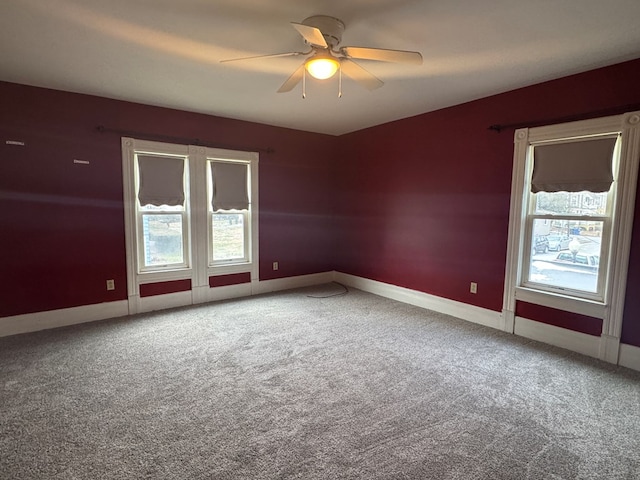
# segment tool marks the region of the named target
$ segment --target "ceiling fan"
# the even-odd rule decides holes
[[[278,94],[291,91],[298,83],[303,82],[303,99],[306,95],[305,86],[307,73],[318,79],[327,79],[339,72],[340,79],[338,96],[342,96],[342,74],[352,79],[369,90],[380,88],[384,83],[352,59],[372,60],[387,62],[414,64],[418,65],[422,64],[422,56],[419,52],[349,46],[339,47],[345,27],[342,21],[333,17],[322,15],[315,15],[305,19],[300,23],[290,22],[303,38],[305,43],[311,49],[305,52],[290,52],[255,56],[224,60],[221,62],[226,62],[275,57],[302,56],[307,57],[304,61],[282,85],[278,90]]]

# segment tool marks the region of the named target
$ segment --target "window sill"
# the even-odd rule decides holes
[[[161,281],[166,281],[186,279],[192,279],[193,275],[193,270],[190,268],[179,268],[174,269],[139,272],[137,275],[138,283],[151,283]]]
[[[602,302],[591,300],[577,298],[559,294],[522,287],[515,287],[515,299],[560,310],[588,316],[596,318],[604,319],[607,309],[607,305]]]
[[[208,270],[208,275],[211,276],[238,273],[252,272],[254,268],[254,264],[251,262],[246,262],[242,263],[223,264],[213,265],[209,265]]]

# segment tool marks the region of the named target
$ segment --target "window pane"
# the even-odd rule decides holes
[[[559,288],[566,288],[593,293],[597,293],[597,284],[601,250],[601,240],[600,233],[603,227],[603,222],[591,222],[563,220],[535,219],[533,223],[530,263],[528,281]]]
[[[580,215],[584,216],[591,215],[597,216],[605,214],[607,205],[607,192],[601,193],[585,192],[540,192],[535,194],[535,214],[543,214]]]
[[[142,217],[143,235],[144,267],[159,266],[171,264],[184,264],[182,215],[168,214],[144,214]]]
[[[245,244],[244,215],[241,213],[212,213],[213,261],[237,260],[245,258]]]

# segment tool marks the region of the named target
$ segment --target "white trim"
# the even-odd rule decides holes
[[[259,218],[260,202],[258,201],[259,195],[259,154],[254,152],[245,152],[251,161],[250,166],[250,187],[252,203],[251,208],[251,233],[250,237],[251,245],[251,263],[252,261],[251,277],[252,281],[259,281]]]
[[[501,313],[475,306],[439,297],[422,292],[377,281],[338,272],[334,272],[334,280],[349,286],[371,293],[402,302],[449,315],[475,323],[494,328],[504,330],[506,324]]]
[[[334,280],[334,272],[326,272],[290,277],[252,282],[252,294],[254,295],[268,293],[277,291],[329,283]]]
[[[191,203],[192,227],[191,233],[192,255],[190,261],[193,268],[193,280],[192,287],[208,286],[208,278],[206,266],[208,255],[208,226],[206,200],[206,182],[202,181],[206,176],[206,147],[189,145],[191,192],[192,192]]]
[[[610,274],[611,282],[608,294],[608,302],[610,306],[609,315],[605,317],[603,324],[603,332],[608,335],[620,338],[622,329],[624,305],[625,301],[628,267],[634,218],[634,212],[639,164],[640,150],[640,112],[633,112],[624,115],[622,121],[622,143],[618,176],[622,181],[618,187],[619,195],[615,214],[617,219],[614,226],[611,245],[612,253],[612,260],[610,266]]]
[[[639,371],[640,371],[640,347],[630,345],[626,344],[620,344],[619,355],[619,359],[618,364],[621,366]]]
[[[333,272],[327,272],[270,280],[218,287],[203,287],[196,290],[144,297],[133,295],[126,300],[26,314],[0,318],[0,337],[49,329],[146,312],[195,304],[248,296],[327,283],[333,281]]]
[[[504,322],[502,330],[509,333],[513,333],[515,326],[515,312],[508,310],[503,310],[502,315],[503,322]]]
[[[251,281],[246,283],[244,283],[233,285],[213,287],[209,288],[208,299],[209,302],[252,296],[253,288]]]
[[[211,300],[209,298],[209,292],[210,288],[207,284],[206,286],[192,286],[192,303],[195,304],[205,303]]]
[[[603,319],[607,310],[606,306],[600,302],[583,299],[572,298],[555,293],[547,292],[521,287],[515,287],[515,299],[525,302],[583,315]]]
[[[620,338],[602,334],[600,338],[599,354],[598,358],[609,363],[618,364],[620,345]]]
[[[129,313],[127,300],[119,301],[67,308],[50,311],[32,313],[0,318],[0,337],[49,329],[119,317],[127,316]]]
[[[138,309],[137,313],[141,313],[189,305],[193,304],[192,294],[191,290],[159,295],[154,295],[143,297],[139,297],[138,302]]]
[[[121,145],[123,160],[122,164],[123,174],[123,196],[125,225],[125,242],[127,277],[127,292],[129,298],[138,295],[137,274],[136,234],[135,196],[135,180],[134,141],[132,138],[122,137],[121,141]]]
[[[121,138],[122,153],[127,271],[127,291],[129,302],[129,313],[134,313],[194,303],[200,303],[217,299],[209,293],[209,276],[245,272],[250,272],[252,282],[259,280],[259,174],[258,170],[259,156],[258,152],[234,151],[198,146],[139,140],[131,138]],[[137,234],[136,199],[135,190],[137,170],[135,164],[135,155],[139,152],[178,155],[186,159],[185,174],[189,181],[185,188],[186,198],[184,220],[187,224],[183,240],[187,266],[163,270],[141,271],[136,245],[139,240]],[[210,238],[207,183],[208,159],[222,160],[246,163],[249,169],[251,203],[250,216],[250,261],[245,263],[209,267],[209,250]],[[164,282],[190,278],[194,296],[188,300],[179,295],[169,296],[157,296],[153,299],[139,297],[140,285],[147,283]]]
[[[598,337],[535,321],[516,316],[514,332],[517,335],[534,340],[573,351],[592,357],[598,358],[600,347],[600,337]]]
[[[523,220],[525,208],[522,194],[525,183],[525,169],[526,163],[519,160],[525,156],[528,145],[528,129],[518,129],[514,135],[514,148],[510,206],[508,232],[508,238],[505,277],[505,286],[503,296],[503,312],[514,312],[516,300],[514,287],[520,283],[519,274],[521,262],[519,252],[523,250],[523,236],[519,233],[523,227]]]
[[[577,351],[588,350],[587,354],[612,363],[617,363],[623,318],[623,309],[626,292],[627,273],[633,223],[640,152],[640,112],[630,112],[623,115],[517,130],[515,134],[506,270],[503,299],[503,312],[515,312],[516,299],[603,319],[603,337],[596,342],[598,347],[594,354],[593,341],[577,342],[563,333],[560,337],[566,339],[561,346]],[[527,173],[527,151],[532,144],[604,134],[621,134],[621,141],[617,172],[616,196],[613,215],[614,221],[610,239],[605,246],[609,253],[609,263],[601,263],[601,274],[607,276],[607,283],[602,303],[519,287],[523,273],[523,263],[520,253],[523,249],[526,230],[525,209],[523,202]],[[514,328],[533,335],[531,328],[519,326],[516,320]],[[555,344],[561,340],[552,338],[548,343]],[[547,341],[544,333],[540,341]]]
[[[202,287],[189,291],[145,297],[132,296],[129,302],[125,300],[0,318],[0,337],[126,316],[131,314],[202,303],[249,296],[327,283],[334,281],[371,293],[402,302],[446,314],[475,323],[509,332],[513,331],[517,335],[597,358],[629,368],[640,371],[640,347],[620,343],[618,338],[605,335],[598,337],[514,316],[512,312],[506,311],[501,314],[494,311],[435,296],[406,288],[334,271],[225,286],[209,288]]]

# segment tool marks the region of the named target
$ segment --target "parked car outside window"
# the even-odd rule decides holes
[[[534,248],[533,246],[534,253],[546,253],[549,249],[549,243],[547,237],[543,235],[537,235],[534,239]]]
[[[575,265],[591,267],[597,269],[599,262],[599,255],[574,254],[566,252],[567,253],[560,253],[557,255],[556,262]]]
[[[569,249],[569,244],[571,240],[570,235],[547,235],[548,245],[548,249],[551,251],[558,251],[565,250]]]

